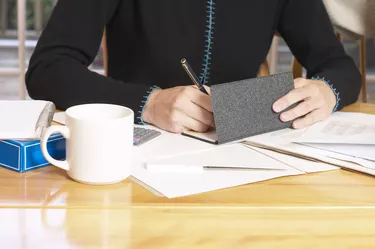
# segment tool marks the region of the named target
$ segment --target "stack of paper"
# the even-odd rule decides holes
[[[301,130],[294,130],[288,129],[281,131],[265,134],[250,138],[246,142],[245,144],[264,148],[281,153],[312,160],[316,160],[344,168],[355,170],[373,175],[375,175],[375,115],[362,114],[358,113],[345,113],[339,112],[332,115],[327,120],[318,123],[307,129]]]
[[[253,150],[248,149],[240,144],[228,146],[224,145],[206,150],[199,151],[162,158],[156,158],[149,160],[141,160],[133,164],[132,176],[144,185],[165,196],[171,198],[202,193],[215,190],[222,189],[274,178],[286,176],[304,174],[304,172],[289,166],[283,163]],[[229,163],[225,165],[229,167],[239,165],[234,163],[244,162],[247,164],[240,164],[244,169],[237,170],[226,169],[209,169],[200,171],[184,170],[148,170],[147,166],[151,164],[154,167],[164,167],[168,163],[173,167],[180,167],[186,157],[195,158],[195,165],[192,159],[187,163],[186,167],[206,164],[211,165],[219,161],[213,157],[220,156],[228,158],[225,160],[220,160],[221,163]],[[223,150],[227,150],[226,154],[220,154]],[[234,158],[240,154],[242,158]]]
[[[337,113],[327,120],[316,124],[303,133],[295,142],[310,146],[324,150],[339,153],[344,155],[356,157],[375,161],[375,115],[369,115],[358,113]]]

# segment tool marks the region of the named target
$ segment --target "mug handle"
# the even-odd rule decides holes
[[[41,140],[40,139],[42,153],[47,161],[52,164],[58,167],[67,171],[69,171],[70,168],[68,163],[66,160],[60,161],[62,160],[57,160],[51,157],[47,149],[47,143],[49,138],[53,133],[57,132],[62,134],[66,139],[70,139],[70,134],[69,129],[65,126],[59,126],[55,125],[47,128],[43,134]]]

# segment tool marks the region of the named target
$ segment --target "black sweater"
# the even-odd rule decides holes
[[[204,83],[209,85],[256,77],[259,68],[266,58],[273,36],[277,31],[284,38],[294,55],[307,70],[307,78],[322,77],[331,82],[340,96],[339,109],[356,101],[360,90],[361,80],[360,75],[352,59],[347,55],[334,33],[328,16],[321,0],[150,0],[59,0],[32,56],[26,78],[26,83],[30,96],[35,99],[43,99],[53,101],[57,107],[64,110],[73,105],[96,102],[117,104],[129,107],[135,112],[135,122],[139,121],[142,109],[151,89],[155,85],[161,88],[167,88],[180,85],[192,85],[191,81],[181,66],[180,61],[184,56]],[[109,59],[108,77],[92,72],[87,68],[94,60],[100,45],[104,27],[106,27]]]

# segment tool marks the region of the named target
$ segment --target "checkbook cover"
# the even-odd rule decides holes
[[[292,72],[269,76],[243,80],[215,85],[211,86],[211,98],[216,128],[217,143],[220,144],[243,139],[251,136],[273,131],[290,127],[292,122],[283,122],[279,119],[280,114],[273,111],[272,106],[275,101],[286,94],[294,88],[294,80]]]

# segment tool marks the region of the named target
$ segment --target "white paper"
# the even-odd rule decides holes
[[[282,154],[289,154],[293,156],[305,158],[313,160],[317,160],[323,163],[326,163],[330,165],[340,167],[345,169],[349,169],[359,171],[368,174],[375,175],[375,170],[372,169],[372,162],[370,161],[360,159],[353,157],[348,157],[344,155],[311,147],[304,145],[293,143],[305,130],[300,130],[287,129],[278,131],[264,134],[252,137],[247,140],[248,144],[256,147],[260,146],[265,149],[272,151],[280,152]]]
[[[188,174],[172,172],[150,172],[140,166],[134,168],[133,176],[147,185],[169,198],[172,198],[203,193],[242,185],[271,179],[286,176],[304,174],[299,171],[291,169],[284,171],[270,171],[270,170],[251,172],[253,171],[243,171],[239,172],[235,171],[206,171],[199,174]]]
[[[198,173],[173,172],[150,172],[145,167],[147,162],[156,161],[160,158],[165,158],[174,156],[179,157],[191,153],[204,153],[208,150],[217,148],[218,146],[187,137],[166,132],[162,132],[162,136],[157,140],[151,143],[147,143],[139,147],[134,148],[132,173],[132,177],[136,179],[155,191],[169,198],[177,197],[196,194],[222,189],[284,176],[302,174],[304,173],[292,168],[285,170],[263,170],[250,171],[210,170]],[[247,158],[255,165],[261,165],[263,160],[270,162],[270,157],[262,156],[259,153],[246,148],[248,152]],[[282,165],[282,163],[276,161],[273,165]],[[252,160],[256,158],[258,161]]]
[[[355,156],[346,155],[330,151],[312,147],[307,147],[309,146],[301,145],[303,146],[307,149],[311,151],[311,153],[313,153],[321,155],[332,158],[338,159],[344,161],[349,162],[360,165],[360,166],[374,170],[375,170],[375,161],[372,161],[360,158],[354,157]]]
[[[168,133],[163,133],[163,137],[152,144],[146,145],[135,149],[135,159],[132,170],[132,176],[145,185],[157,192],[169,198],[191,195],[257,182],[286,176],[305,174],[305,172],[313,172],[336,169],[337,168],[324,163],[306,162],[301,159],[289,157],[286,161],[280,159],[283,155],[268,155],[244,146],[247,150],[240,149],[243,158],[241,160],[254,167],[258,167],[262,165],[270,165],[266,162],[271,162],[272,167],[286,167],[286,170],[250,170],[246,171],[226,170],[207,170],[199,173],[168,171],[157,172],[148,171],[145,167],[148,162],[161,162],[165,160],[172,162],[177,162],[176,158],[183,158],[187,159],[182,163],[195,163],[195,159],[188,159],[187,155],[202,153],[203,161],[208,160],[207,151],[214,153],[215,150],[221,154],[217,158],[223,157],[224,152],[224,148],[234,148],[241,145],[213,145],[195,139]],[[294,134],[295,129],[287,131],[280,131],[277,133],[285,135],[291,140],[296,135],[290,136],[290,131]],[[275,141],[275,137],[281,138],[273,134],[271,141]],[[225,159],[227,164],[234,165]],[[226,156],[230,158],[230,152]],[[280,139],[280,141],[285,141],[285,139]],[[299,167],[294,167],[300,163]]]
[[[138,161],[133,164],[132,176],[146,185],[165,196],[171,198],[197,194],[247,184],[285,176],[303,174],[303,172],[288,167],[284,170],[258,170],[254,171],[250,170],[243,170],[239,171],[231,170],[209,170],[197,173],[177,172],[172,171],[170,172],[155,172],[146,170],[144,167],[148,160],[138,160],[142,157],[137,157]],[[261,161],[253,161],[254,165],[262,164],[262,160],[270,162],[270,158],[250,149],[247,149],[248,153],[247,158],[250,160],[255,157],[261,160]],[[280,165],[280,167],[285,167],[284,164],[275,160],[272,165]]]
[[[27,100],[13,101],[8,101],[4,100],[0,102],[0,115],[1,119],[0,126],[0,139],[13,139],[22,140],[35,139],[39,139],[35,131],[35,127],[39,116],[47,103],[46,101]]]
[[[200,172],[204,170],[210,170],[208,169],[204,169],[203,166],[228,167],[228,168],[237,167],[244,168],[244,170],[251,169],[257,170],[262,169],[266,170],[267,169],[273,170],[277,169],[282,170],[286,170],[290,167],[285,164],[275,160],[260,153],[255,153],[249,150],[248,148],[241,144],[231,144],[229,145],[221,145],[205,150],[195,151],[177,156],[170,156],[158,158],[157,159],[146,162],[146,168],[150,171],[164,171],[187,172]]]
[[[294,129],[286,128],[288,129],[284,129],[255,136],[250,137],[246,139],[246,141],[263,145],[283,148],[285,145],[285,147],[292,146],[293,141],[297,140],[305,131],[307,129]]]
[[[346,169],[357,171],[361,172],[366,174],[375,175],[375,162],[366,160],[365,159],[357,158],[336,153],[323,150],[320,150],[320,152],[317,148],[314,153],[326,156],[326,158],[330,158],[341,164],[342,167]]]
[[[333,114],[324,121],[316,123],[306,130],[295,142],[304,143],[336,144],[350,144],[375,145],[375,115],[356,113],[349,113],[339,112]]]
[[[320,149],[345,155],[375,161],[375,145],[361,145],[339,144],[330,144],[304,143],[305,145]]]
[[[284,154],[269,150],[249,146],[253,149],[259,152],[269,156],[286,164],[293,168],[301,171],[307,173],[312,173],[339,169],[339,168],[328,164],[316,161],[312,161],[292,156]]]

